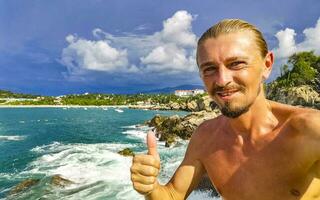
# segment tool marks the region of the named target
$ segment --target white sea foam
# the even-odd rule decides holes
[[[127,147],[134,148],[135,144],[104,143],[100,144],[66,144],[55,142],[51,144],[35,147],[31,151],[40,154],[38,158],[29,164],[28,169],[19,175],[38,174],[43,174],[47,176],[58,174],[65,178],[70,180],[76,183],[60,190],[60,196],[54,198],[63,199],[98,199],[121,200],[135,199],[136,200],[143,200],[144,198],[133,189],[130,177],[130,167],[132,163],[132,158],[119,155],[117,152]],[[164,145],[159,145],[158,150],[162,158],[159,179],[160,183],[166,183],[171,177],[176,169],[182,161],[185,152],[187,141],[181,141],[181,145],[174,147],[169,150]],[[150,128],[144,127],[129,127],[123,133],[129,136],[141,138],[145,139],[147,131],[142,131]],[[212,199],[208,193],[202,192],[193,192],[187,200],[201,200]],[[48,195],[49,199],[54,197]]]
[[[128,136],[126,137],[137,138],[138,138],[142,140],[145,140],[147,132],[150,130],[151,130],[151,128],[145,125],[133,125],[129,126],[125,126],[121,128],[124,128],[129,129],[122,132],[122,133],[126,135]]]
[[[23,172],[29,174],[44,174],[47,176],[58,174],[76,183],[67,188],[65,192],[76,193],[71,195],[70,199],[94,199],[102,197],[108,197],[108,192],[111,198],[117,196],[117,199],[143,199],[138,193],[133,190],[130,179],[130,168],[132,161],[132,157],[123,157],[116,152],[124,147],[133,146],[126,144],[64,144],[56,142],[49,145],[44,145],[40,147],[33,148],[32,151],[43,154],[29,165],[28,170]],[[91,194],[90,198],[86,197]]]
[[[146,136],[146,133],[144,131],[134,130],[127,130],[122,133],[125,134],[129,137],[134,138],[138,138],[144,140],[145,140]]]
[[[26,137],[27,136],[12,135],[8,136],[4,135],[0,135],[0,141],[20,141],[25,139]]]
[[[210,192],[194,191],[194,193],[193,191],[187,199],[190,200],[222,200],[221,198],[217,197],[211,197],[211,196]]]
[[[122,126],[122,128],[134,129],[137,128],[137,125],[130,125],[126,126]]]

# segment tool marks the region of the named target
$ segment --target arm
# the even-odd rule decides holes
[[[147,200],[180,200],[186,199],[189,195],[196,187],[205,173],[205,169],[200,161],[197,156],[197,148],[201,145],[199,141],[199,127],[193,134],[191,138],[184,158],[182,162],[178,168],[169,182],[165,185],[161,185],[158,183],[154,190],[149,194],[146,197]]]

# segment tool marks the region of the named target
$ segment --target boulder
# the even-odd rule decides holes
[[[120,155],[127,156],[134,156],[135,155],[133,151],[129,148],[126,148],[118,152]]]
[[[45,177],[41,180],[42,179],[28,179],[24,180],[18,184],[10,190],[9,195],[15,195],[28,189],[32,188],[32,187],[37,185],[41,181],[47,182],[48,180],[48,183],[54,186],[61,187],[63,188],[70,185],[74,183],[74,182],[71,181],[62,177],[61,175],[54,175],[51,177]]]
[[[176,143],[176,139],[179,138],[186,140],[191,138],[192,134],[195,130],[203,121],[214,118],[220,114],[220,111],[215,109],[214,111],[208,112],[204,110],[199,112],[194,112],[184,117],[180,117],[176,115],[169,117],[156,115],[155,117],[148,122],[149,126],[155,127],[156,131],[156,135],[159,139],[159,141],[165,141],[167,147],[174,145]]]
[[[196,103],[197,103],[197,110],[194,111],[198,111],[205,110],[205,106],[204,101],[203,99],[198,99]]]
[[[170,108],[173,110],[180,110],[180,105],[181,104],[174,102],[170,104]]]
[[[74,183],[74,182],[64,178],[59,175],[53,175],[51,178],[51,184],[55,186],[61,187],[65,187],[70,185]]]
[[[189,101],[191,102],[187,102],[186,105],[186,109],[190,111],[194,111],[198,110],[198,106],[197,102],[193,101]]]
[[[159,127],[166,118],[165,116],[162,116],[158,114],[154,116],[151,120],[147,122],[148,125],[154,127]]]
[[[12,195],[16,194],[28,189],[33,186],[38,184],[40,180],[41,179],[27,179],[21,182],[12,189],[10,190],[9,194]]]

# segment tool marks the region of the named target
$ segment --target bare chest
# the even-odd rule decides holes
[[[213,149],[207,156],[203,158],[203,163],[212,182],[220,193],[226,199],[300,199],[310,183],[312,179],[308,177],[308,171],[310,167],[310,163],[303,158],[303,154],[299,142],[292,141],[288,141],[288,138],[278,138],[271,142],[262,149],[258,151],[251,152],[246,151],[245,147],[240,148],[232,145]]]

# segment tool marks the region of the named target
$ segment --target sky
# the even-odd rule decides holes
[[[239,0],[235,1],[227,0],[122,0],[79,0],[75,1],[67,0],[0,0],[0,89],[23,93],[46,95],[59,95],[80,93],[136,93],[159,88],[171,87],[188,84],[195,85],[202,85],[195,60],[195,52],[197,40],[205,30],[222,19],[229,18],[239,18],[247,21],[257,26],[264,35],[269,47],[275,54],[276,61],[269,81],[274,80],[280,73],[280,68],[289,56],[296,52],[314,50],[316,54],[320,55],[320,0]]]

